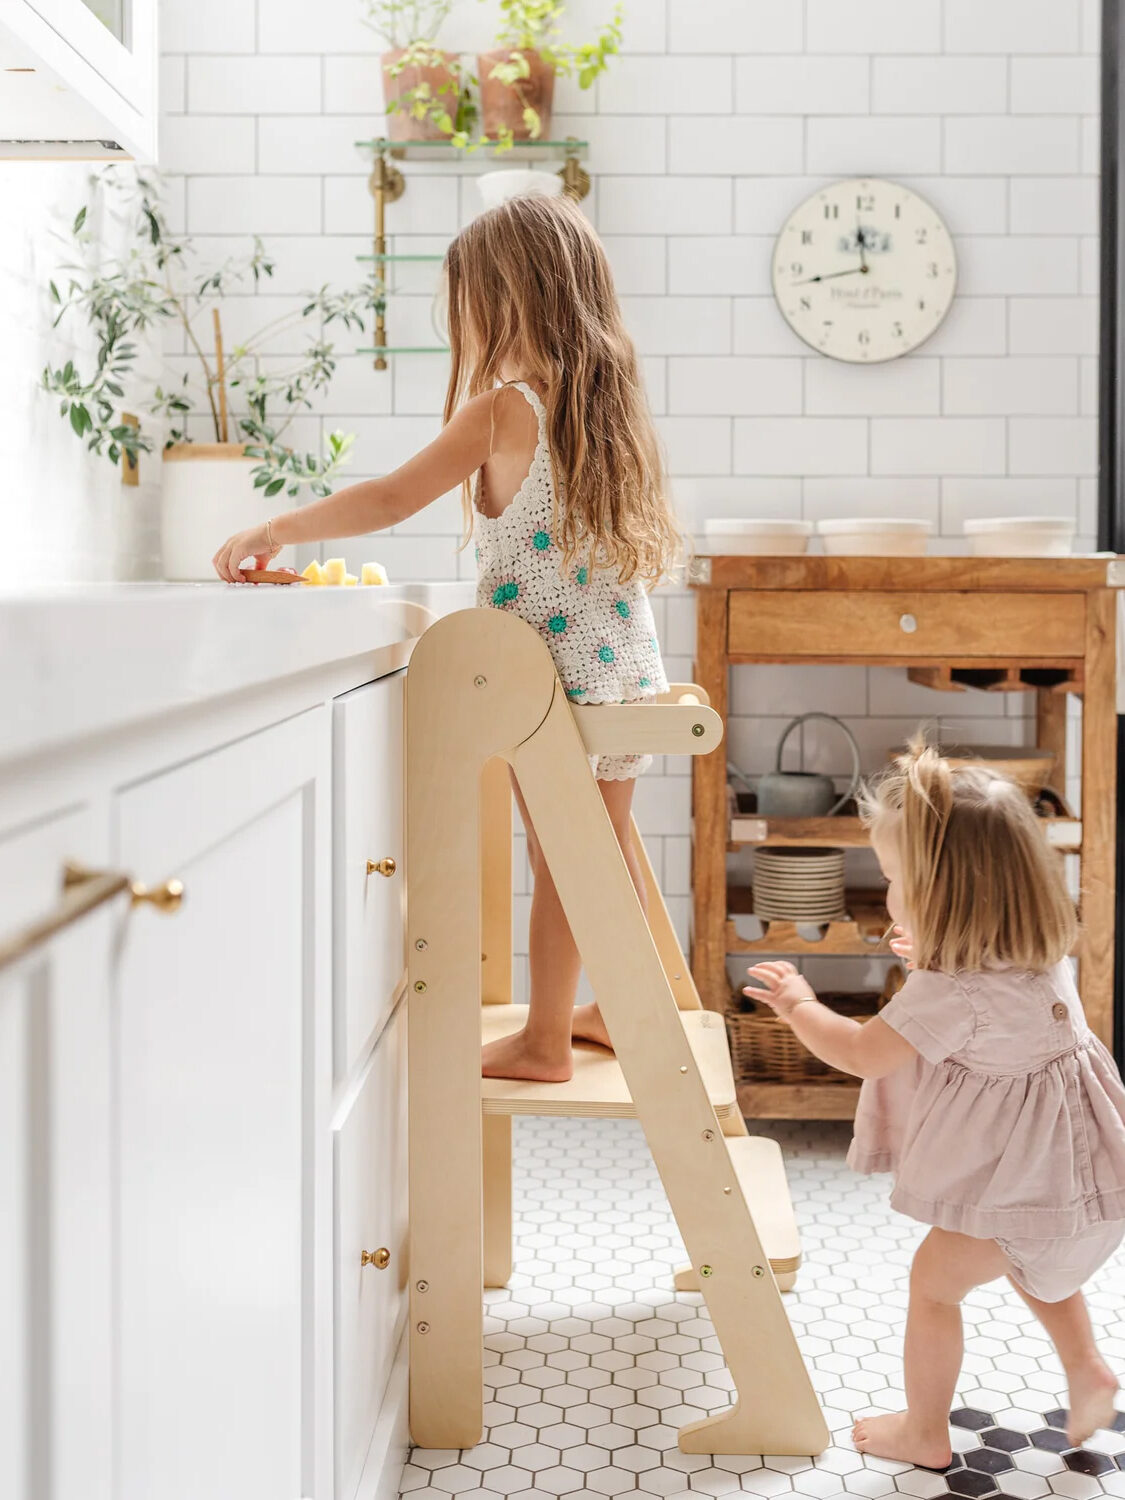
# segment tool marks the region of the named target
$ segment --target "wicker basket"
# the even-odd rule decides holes
[[[848,1081],[851,1076],[830,1067],[807,1050],[789,1026],[766,1008],[747,1011],[733,1005],[727,1012],[726,1020],[735,1075],[741,1081],[784,1083]],[[857,1019],[867,1019],[875,1014],[879,998],[875,993],[826,993],[817,997],[838,1013],[850,1015]]]

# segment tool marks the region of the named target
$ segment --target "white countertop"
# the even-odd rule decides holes
[[[403,584],[377,588],[238,587],[216,584],[133,583],[46,586],[0,592],[0,761],[24,754],[337,662],[370,655],[417,638],[435,617],[473,604],[473,583]]]

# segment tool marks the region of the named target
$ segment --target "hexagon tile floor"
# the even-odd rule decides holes
[[[739,1492],[763,1497],[936,1496],[1125,1497],[1125,1432],[1098,1433],[1081,1451],[1070,1451],[1062,1427],[1066,1385],[1051,1347],[1021,1301],[1001,1283],[974,1293],[965,1307],[967,1352],[953,1420],[954,1466],[944,1474],[860,1456],[848,1436],[855,1415],[901,1409],[901,1344],[910,1257],[924,1230],[888,1208],[888,1178],[857,1178],[844,1165],[849,1126],[788,1124],[765,1128],[781,1140],[802,1231],[805,1261],[787,1307],[833,1435],[833,1446],[814,1461],[763,1455],[713,1459],[679,1453],[675,1430],[730,1401],[729,1379],[701,1297],[671,1293],[672,1269],[687,1258],[639,1129],[632,1121],[516,1119],[517,1262],[510,1288],[486,1294],[486,1440],[470,1451],[413,1451],[401,1484],[411,1500],[550,1500],[607,1500],[623,1494],[718,1497]],[[1088,1291],[1106,1357],[1125,1370],[1125,1256],[1102,1270]]]

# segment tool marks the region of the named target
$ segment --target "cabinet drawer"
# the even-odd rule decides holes
[[[367,1074],[347,1116],[335,1133],[335,1209],[336,1497],[347,1500],[354,1495],[379,1414],[406,1312],[407,1140],[406,1099],[406,1014],[402,1005],[381,1038]],[[363,1264],[363,1252],[389,1251],[387,1265]]]
[[[334,710],[334,766],[335,1058],[337,1080],[347,1075],[361,1055],[364,1046],[389,1013],[405,969],[405,894],[403,810],[403,675],[397,673],[337,699]],[[368,872],[368,861],[390,871],[394,873]]]
[[[1032,656],[1036,658],[1079,657],[1084,652],[1085,598],[1082,594],[869,592],[815,593],[792,591],[736,591],[730,595],[729,651],[732,656],[747,655],[777,658],[871,656],[895,658]]]

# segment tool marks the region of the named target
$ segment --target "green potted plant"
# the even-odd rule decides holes
[[[269,322],[243,341],[224,351],[221,316],[223,297],[259,286],[273,275],[274,262],[256,239],[245,256],[214,267],[198,267],[190,239],[170,234],[151,178],[122,179],[110,172],[96,180],[107,194],[124,194],[126,212],[136,216],[136,245],[124,259],[100,259],[86,230],[86,208],[74,218],[71,238],[78,257],[65,267],[66,279],[48,284],[57,319],[84,318],[97,337],[95,369],[84,372],[73,358],[44,368],[43,389],[60,398],[60,412],[78,439],[111,462],[133,467],[163,439],[162,532],[165,576],[171,579],[211,578],[210,558],[222,537],[265,520],[282,490],[295,498],[304,486],[326,495],[352,444],[353,437],[333,431],[320,452],[298,452],[286,440],[287,427],[330,383],[337,367],[334,351],[324,332],[332,323],[359,330],[376,299],[371,284],[338,293],[326,286],[308,296],[303,306]],[[152,350],[168,325],[179,326],[194,362],[189,372],[162,379]],[[262,360],[280,336],[305,330],[305,348],[290,362]],[[125,419],[125,407],[145,414],[152,422]]]
[[[452,7],[453,0],[364,0],[365,22],[384,40],[388,49],[381,57],[388,138],[398,141],[446,139],[458,133],[466,138],[472,109],[467,80],[463,77],[459,57],[436,46],[436,37]]]
[[[574,46],[560,41],[565,0],[500,0],[501,22],[496,49],[478,56],[483,134],[504,144],[549,136],[555,76],[576,76],[581,88],[588,89],[620,47],[624,6],[618,4],[604,29],[593,42]]]

